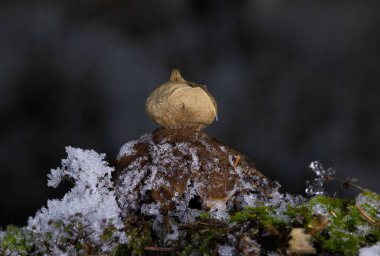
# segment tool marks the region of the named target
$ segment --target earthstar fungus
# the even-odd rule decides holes
[[[269,180],[252,165],[248,161],[247,157],[204,133],[202,129],[213,122],[217,113],[217,105],[215,99],[204,86],[184,81],[178,70],[173,70],[170,80],[157,88],[148,98],[146,104],[146,109],[151,118],[162,127],[156,130],[152,134],[144,135],[140,139],[126,143],[121,149],[117,159],[116,171],[114,175],[115,192],[124,215],[132,213],[153,217],[155,223],[153,227],[159,236],[168,240],[176,231],[175,222],[185,223],[193,220],[202,213],[209,213],[214,217],[220,219],[227,219],[229,210],[242,209],[253,198],[268,198],[277,187],[277,183]]]

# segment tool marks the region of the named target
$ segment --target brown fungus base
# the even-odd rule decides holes
[[[186,201],[185,207],[195,208],[205,213],[219,204],[228,204],[227,210],[231,208],[237,209],[241,207],[244,195],[255,194],[259,197],[270,197],[276,184],[268,179],[260,172],[248,163],[248,158],[237,151],[221,143],[203,132],[187,129],[160,129],[154,131],[152,135],[146,135],[135,141],[130,142],[123,146],[119,155],[114,179],[117,196],[121,205],[125,211],[140,210],[142,205],[154,202],[158,205],[162,214],[166,214],[177,207],[180,201]]]

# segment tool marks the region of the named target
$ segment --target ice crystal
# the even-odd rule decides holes
[[[319,204],[315,204],[312,208],[313,213],[316,214],[325,216],[329,216],[331,215],[325,205]]]
[[[133,140],[126,143],[122,146],[117,157],[117,160],[124,156],[128,156],[132,155],[136,153],[136,150],[134,150],[134,146],[139,142],[144,141],[148,141],[151,139],[151,135],[150,134],[146,134],[142,136],[141,137],[139,140]]]
[[[193,209],[189,207],[190,201],[195,199],[197,195],[196,194],[196,190],[193,183],[189,183],[185,192],[185,196],[181,199],[176,200],[176,205],[174,209],[170,211],[169,210],[169,215],[176,218],[177,219],[182,223],[190,223],[195,221],[196,217],[198,217],[202,212],[201,210],[197,209]]]
[[[227,206],[225,202],[221,201],[217,201],[213,202],[209,202],[212,203],[212,208],[211,206],[210,212],[211,216],[212,216],[217,219],[222,220],[227,220],[229,216],[229,215],[227,212]]]
[[[54,255],[61,255],[65,253],[73,255],[82,253],[76,249],[75,245],[69,246],[60,246],[63,241],[71,239],[80,243],[90,242],[94,245],[100,247],[99,251],[108,251],[112,249],[112,244],[117,242],[122,243],[126,242],[125,234],[121,231],[124,226],[120,218],[120,210],[116,201],[111,180],[111,173],[114,169],[108,166],[104,160],[105,154],[99,154],[92,150],[84,150],[77,148],[67,147],[66,150],[68,157],[62,161],[62,167],[52,170],[48,177],[48,186],[57,187],[62,180],[66,179],[74,181],[74,187],[60,200],[48,200],[47,207],[40,208],[35,217],[29,217],[27,228],[43,239],[49,234],[50,239],[47,239],[38,246],[49,245],[48,250],[52,250]],[[108,229],[113,229],[112,234],[104,242],[104,236]],[[63,252],[61,248],[65,248]]]
[[[356,231],[359,235],[364,236],[368,235],[373,229],[372,228],[372,227],[366,224],[367,225],[357,225],[356,227]]]
[[[133,141],[128,142],[124,144],[121,148],[119,153],[117,157],[117,161],[118,160],[123,156],[126,156],[131,155],[137,152],[133,148],[138,142],[137,140],[133,140]]]
[[[221,256],[231,256],[236,255],[235,250],[235,248],[231,246],[225,245],[221,246],[219,246],[218,250],[218,254]]]
[[[323,195],[327,194],[324,188],[325,185],[331,178],[335,173],[335,169],[331,168],[325,169],[321,163],[317,161],[313,161],[309,166],[316,175],[317,176],[314,180],[306,182],[307,187],[305,191],[307,195],[311,196],[316,195]]]
[[[359,256],[376,256],[380,255],[380,242],[378,242],[378,243],[369,247],[361,248],[359,252]]]
[[[272,193],[270,198],[261,198],[256,194],[248,194],[243,196],[242,201],[242,207],[256,207],[263,206],[270,207],[276,209],[275,213],[273,215],[270,213],[273,217],[286,221],[290,220],[288,215],[287,217],[285,213],[287,211],[289,206],[294,207],[298,206],[306,202],[306,198],[300,195],[292,195],[287,193],[283,194],[278,191],[279,186],[274,189]]]
[[[178,225],[176,225],[172,220],[171,223],[171,230],[172,232],[166,235],[165,240],[166,244],[167,243],[171,241],[175,242],[178,241],[179,235],[179,229]]]

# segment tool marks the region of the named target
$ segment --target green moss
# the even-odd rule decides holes
[[[310,200],[307,205],[309,206],[311,211],[314,207],[320,207],[326,210],[326,214],[330,216],[338,215],[342,215],[342,210],[348,205],[349,201],[344,199],[330,197],[322,195],[318,195],[310,199]]]
[[[367,239],[373,242],[374,243],[380,241],[380,228],[377,228],[373,230],[367,237]]]
[[[190,245],[186,245],[179,254],[179,256],[189,256],[194,252],[194,248]]]
[[[284,220],[277,217],[276,213],[274,208],[269,206],[260,206],[256,207],[247,207],[241,211],[234,213],[230,218],[230,222],[235,222],[240,223],[248,221],[256,221],[261,225],[278,225],[285,224]]]
[[[231,216],[230,221],[242,224],[250,221],[254,221],[261,226],[269,225],[286,227],[281,229],[283,233],[293,227],[302,227],[313,236],[316,243],[322,252],[327,252],[336,253],[342,255],[356,255],[359,248],[373,244],[380,240],[380,231],[376,217],[379,213],[380,197],[377,193],[366,191],[358,195],[357,201],[331,197],[320,195],[313,197],[303,205],[293,206],[289,205],[284,214],[288,216],[289,220],[279,219],[276,215],[276,209],[262,205],[256,208],[250,207],[235,213]],[[370,220],[363,215],[363,212],[369,216]],[[357,204],[360,202],[359,206],[361,210],[359,210]],[[259,235],[256,239],[261,239]]]
[[[126,228],[125,230],[129,243],[126,245],[120,245],[114,253],[114,255],[120,256],[124,255],[128,255],[139,256],[145,255],[144,247],[148,245],[154,245],[154,240],[152,232],[152,226],[150,222],[143,219],[138,216],[134,216],[132,215],[125,220],[125,224]]]
[[[316,196],[310,199],[307,205],[308,205],[310,211],[317,208],[329,219],[329,225],[326,231],[322,234],[320,233],[314,234],[314,238],[320,243],[322,248],[329,252],[338,253],[342,255],[357,255],[359,247],[371,245],[380,239],[378,228],[375,223],[367,221],[362,211],[364,211],[366,215],[369,215],[372,222],[376,217],[378,210],[376,207],[380,202],[380,197],[375,193],[368,191],[359,194],[358,198],[361,203],[357,201],[335,198],[324,196]],[[361,211],[359,209],[357,204],[359,204]]]
[[[208,230],[202,234],[202,238],[201,243],[198,249],[202,254],[203,255],[212,255],[212,251],[211,248],[215,246],[212,246],[212,245],[220,236],[221,235],[214,230]]]
[[[319,195],[312,198],[304,204],[295,206],[289,205],[284,213],[288,218],[278,217],[276,208],[272,206],[265,206],[263,203],[256,207],[248,207],[240,211],[233,213],[228,221],[222,221],[211,218],[209,213],[202,213],[195,223],[179,224],[181,231],[181,236],[178,242],[181,248],[177,255],[188,256],[195,252],[204,255],[215,255],[219,245],[226,244],[229,240],[229,235],[233,235],[238,243],[242,238],[247,237],[258,242],[261,247],[262,252],[275,251],[279,250],[286,252],[288,244],[290,230],[295,227],[304,228],[306,233],[312,234],[314,243],[318,250],[318,254],[357,255],[359,248],[376,244],[380,239],[379,217],[380,205],[380,195],[370,191],[365,191],[357,196],[356,200],[348,200]],[[115,256],[128,255],[135,255],[140,256],[152,254],[144,250],[144,246],[165,246],[154,234],[151,222],[142,216],[130,216],[125,221],[125,232],[130,243],[118,245],[110,254]],[[5,255],[7,251],[20,255],[28,255],[32,254],[36,244],[51,240],[51,234],[42,234],[38,237],[25,229],[12,226],[8,226],[0,243],[0,255]],[[92,255],[99,255],[100,248],[94,247],[90,244],[85,242],[87,236],[81,223],[75,222],[66,225],[59,221],[52,224],[59,230],[68,234],[67,238],[57,242],[57,246],[75,245],[77,249]],[[111,226],[104,231],[101,237],[105,244],[111,239],[115,229]],[[51,253],[51,248],[46,244],[46,254]]]
[[[5,255],[7,251],[10,251],[14,253],[22,256],[25,255],[29,255],[31,250],[33,246],[32,241],[33,241],[32,232],[28,231],[24,228],[20,228],[12,225],[8,225],[5,231],[5,234],[3,238],[0,243],[0,253],[4,255]]]
[[[209,255],[215,255],[216,251],[217,244],[222,241],[225,240],[228,233],[226,230],[217,229],[209,228],[205,228],[205,229],[194,232],[192,232],[191,237],[191,242],[190,246],[188,245],[187,244],[187,249],[188,253],[190,247],[194,253],[196,251],[206,256]]]
[[[305,205],[297,206],[291,206],[289,205],[284,213],[286,215],[290,217],[290,224],[294,227],[306,227],[311,222],[313,218],[313,214],[311,208]]]
[[[218,244],[223,244],[227,242],[227,236],[233,232],[229,229],[227,221],[226,222],[211,218],[204,218],[199,220],[194,223],[181,226],[181,230],[185,232],[185,234],[181,242],[182,249],[179,255],[186,256],[196,252],[202,255],[216,255],[217,249]]]
[[[114,232],[118,230],[115,227],[111,226],[110,226],[106,228],[101,236],[101,239],[105,242],[106,242],[110,239],[112,238]]]
[[[365,239],[361,236],[357,236],[346,232],[335,229],[329,232],[330,236],[330,238],[326,240],[322,243],[322,248],[330,252],[336,253],[349,256],[350,255],[356,255],[360,247],[360,243]]]
[[[205,213],[201,213],[199,216],[200,219],[207,219],[212,218],[211,214],[207,212]]]
[[[325,205],[332,208],[341,208],[345,205],[346,205],[348,201],[345,199],[333,197],[331,197],[323,195],[319,195],[315,196],[310,199],[308,204],[311,205],[320,204]]]
[[[380,202],[380,195],[376,193],[369,190],[365,190],[365,191],[358,195],[362,195],[367,198],[371,200],[373,200],[378,203]]]
[[[380,220],[378,219],[378,215],[380,215],[380,195],[370,191],[365,191],[357,196],[356,201],[357,205],[369,216],[369,218],[378,225],[380,225]]]

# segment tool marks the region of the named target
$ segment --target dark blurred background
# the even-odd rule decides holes
[[[64,0],[58,1],[1,1],[0,9],[0,227],[11,223],[24,226],[28,217],[45,204],[47,199],[62,197],[67,187],[62,186],[58,189],[47,188],[45,175],[53,168],[59,166],[67,145],[105,152],[109,161],[113,162],[122,144],[152,131],[156,126],[149,119],[144,109],[145,100],[152,90],[167,80],[172,68],[180,68],[185,79],[207,85],[219,103],[219,121],[205,130],[211,135],[247,155],[263,173],[281,183],[283,192],[304,193],[305,180],[313,178],[313,174],[307,167],[314,159],[337,169],[337,178],[357,177],[361,186],[380,192],[380,32],[379,3],[363,1],[285,1],[281,0],[241,1],[204,1],[152,0],[142,1],[101,0],[84,1]]]

